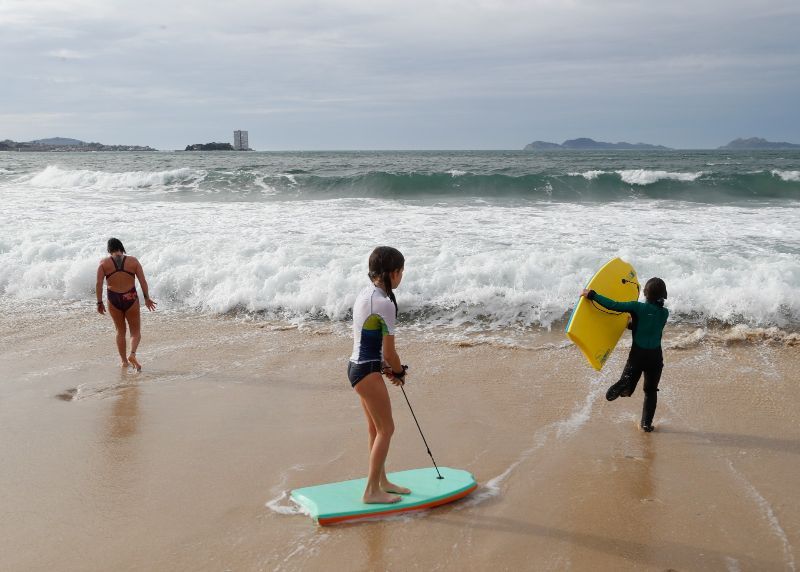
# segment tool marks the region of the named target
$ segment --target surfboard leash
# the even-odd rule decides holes
[[[399,385],[411,412],[414,420],[422,438],[426,448],[428,455],[430,456],[438,476],[437,475],[437,479],[445,479],[440,473],[437,465],[429,447],[414,412],[409,400],[404,390],[403,385]]]

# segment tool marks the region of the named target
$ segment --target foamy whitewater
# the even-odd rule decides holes
[[[422,327],[447,325],[477,332],[553,326],[569,315],[581,287],[604,262],[617,255],[634,264],[643,280],[656,274],[667,281],[673,321],[702,325],[718,323],[797,330],[800,319],[800,152],[406,152],[298,153],[0,153],[0,303],[38,300],[94,303],[95,270],[108,238],[116,235],[142,262],[159,308],[214,313],[241,312],[296,321],[347,320],[355,294],[366,280],[366,259],[374,245],[397,246],[407,257],[406,275],[398,294],[403,321]]]

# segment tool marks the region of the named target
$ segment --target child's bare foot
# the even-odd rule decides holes
[[[405,487],[400,486],[390,482],[388,480],[381,483],[381,488],[384,492],[397,494],[404,495],[410,494],[411,490]]]
[[[122,361],[120,365],[121,368],[127,369],[130,365],[128,361]]]
[[[135,371],[141,371],[142,367],[141,365],[136,358],[135,353],[131,353],[128,358],[128,360],[132,366],[137,370]]]
[[[400,502],[401,496],[394,494],[392,494],[382,491],[371,493],[365,493],[362,499],[365,504],[388,504]]]

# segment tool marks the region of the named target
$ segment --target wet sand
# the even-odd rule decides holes
[[[117,367],[111,321],[82,310],[66,309],[56,323],[34,318],[29,312],[6,312],[0,328],[0,498],[0,570],[407,570],[669,570],[796,570],[800,543],[800,431],[797,383],[800,360],[798,347],[777,342],[721,343],[709,339],[667,350],[654,434],[637,430],[642,394],[608,403],[603,393],[620,372],[627,351],[619,349],[601,374],[590,369],[574,347],[564,346],[561,332],[530,334],[524,349],[495,344],[458,344],[401,334],[398,345],[404,360],[412,366],[407,391],[438,464],[473,471],[481,487],[464,501],[417,515],[324,528],[316,526],[284,497],[291,488],[363,476],[367,459],[365,421],[344,373],[351,340],[326,326],[298,329],[273,324],[159,312],[144,317],[143,372],[123,372]],[[391,390],[397,430],[390,454],[389,471],[428,466],[429,460],[401,393]]]

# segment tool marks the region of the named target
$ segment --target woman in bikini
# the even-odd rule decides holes
[[[108,310],[115,324],[117,348],[122,361],[121,367],[134,366],[138,372],[142,369],[136,357],[136,351],[141,339],[140,326],[140,305],[134,279],[138,278],[146,306],[151,311],[155,311],[156,304],[150,297],[142,266],[136,258],[125,254],[125,248],[119,239],[112,238],[108,240],[107,250],[110,256],[101,260],[97,272],[96,292],[98,313],[105,314],[106,308],[102,299],[103,280],[107,282]],[[126,358],[126,322],[131,334],[131,352]]]

